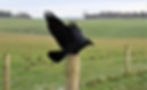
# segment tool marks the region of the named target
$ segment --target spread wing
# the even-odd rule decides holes
[[[63,22],[54,15],[50,13],[47,13],[46,15],[46,19],[48,26],[49,31],[52,33],[55,38],[62,48],[66,48],[69,44],[72,40],[73,41],[71,30],[65,25],[64,26]]]

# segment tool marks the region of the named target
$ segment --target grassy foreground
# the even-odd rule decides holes
[[[85,35],[92,38],[94,45],[88,47],[81,52],[81,70],[82,68],[81,75],[81,81],[80,90],[147,90],[147,72],[140,74],[133,75],[129,77],[121,77],[117,79],[113,80],[105,80],[106,77],[111,77],[120,76],[124,74],[124,63],[125,57],[124,53],[125,51],[124,49],[125,45],[130,45],[132,49],[132,72],[139,71],[143,69],[147,69],[147,20],[145,19],[100,19],[96,20],[87,20],[89,21],[81,20],[77,21],[78,24],[83,31]],[[63,60],[63,62],[57,64],[52,62],[47,56],[47,52],[52,50],[59,49],[56,43],[51,36],[48,36],[48,30],[47,32],[45,21],[41,20],[35,20],[13,19],[4,19],[0,18],[0,90],[3,90],[3,57],[4,53],[9,53],[11,56],[11,84],[12,90],[59,90],[65,87],[65,70],[66,60]],[[92,83],[90,87],[87,83],[97,79],[98,78],[105,81],[102,83],[96,83],[94,86]]]
[[[51,50],[58,49],[60,49],[59,48],[55,42],[52,37],[47,36],[27,35],[23,35],[11,34],[1,33],[0,40],[0,89],[2,90],[3,84],[3,57],[4,53],[9,53],[11,56],[11,76],[12,90],[56,90],[60,88],[64,88],[65,82],[65,66],[66,60],[65,60],[61,63],[57,64],[52,62],[47,56],[47,52]],[[96,86],[92,86],[92,87],[87,86],[87,82],[88,82],[96,78],[101,78],[109,76],[122,75],[124,72],[124,45],[128,44],[132,46],[132,67],[133,71],[137,71],[138,70],[147,68],[147,39],[145,38],[126,38],[128,39],[122,38],[94,38],[92,39],[95,44],[95,45],[87,47],[85,50],[80,53],[81,54],[82,70],[81,85],[81,89],[79,90],[140,90],[147,90],[147,73],[145,73],[141,75],[135,75],[131,77],[125,78],[121,78],[117,80],[110,81],[106,81],[106,83],[97,84]]]

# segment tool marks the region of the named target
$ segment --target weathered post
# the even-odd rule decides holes
[[[80,76],[80,56],[78,54],[74,55],[75,54],[71,54],[67,56],[67,60],[68,58],[66,65],[67,63],[66,71],[67,69],[66,74],[67,76],[66,79],[67,77],[66,82],[66,90],[79,90]]]
[[[4,90],[10,90],[10,55],[9,54],[5,54],[4,57]]]
[[[125,74],[129,74],[132,70],[131,65],[131,47],[129,45],[125,45],[125,65],[124,63],[125,70]]]

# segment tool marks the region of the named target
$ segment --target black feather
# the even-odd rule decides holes
[[[69,25],[65,25],[61,20],[51,13],[46,13],[46,15],[45,15],[48,27],[48,29],[55,38],[61,47],[62,49],[62,51],[56,51],[50,52],[49,56],[54,60],[52,61],[59,62],[68,54],[71,53],[75,54],[79,52],[82,49],[88,45],[91,44],[91,41],[84,37],[84,36],[76,24],[72,23]]]

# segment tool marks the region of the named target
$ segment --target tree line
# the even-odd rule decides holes
[[[28,14],[24,12],[19,13],[14,15],[14,14],[11,13],[13,12],[0,10],[0,18],[18,18],[31,19],[32,17]]]
[[[84,16],[85,19],[89,19],[102,18],[147,18],[147,12],[124,12],[126,13],[118,12],[111,12],[107,11],[109,12],[104,12],[91,14],[89,13],[85,13]]]

